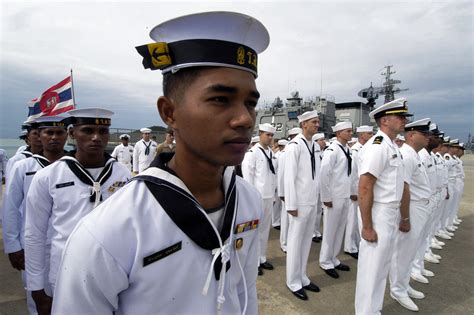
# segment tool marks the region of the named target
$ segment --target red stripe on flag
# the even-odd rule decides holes
[[[70,76],[53,86],[48,89],[41,94],[43,95],[50,91],[58,89],[67,84],[71,82],[71,78]]]

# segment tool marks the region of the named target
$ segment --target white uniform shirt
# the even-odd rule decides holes
[[[349,198],[351,194],[352,174],[348,174],[348,164],[349,162],[352,170],[352,161],[348,161],[345,152],[350,154],[350,149],[347,145],[342,145],[339,141],[335,140],[331,144],[325,151],[324,155],[321,162],[320,177],[320,194],[322,202],[332,202],[334,199]]]
[[[444,155],[445,161],[446,166],[447,164],[448,172],[448,181],[451,182],[455,181],[456,175],[455,166],[456,162],[453,158],[449,153],[447,153]]]
[[[351,147],[352,161],[352,175],[351,173],[352,178],[351,191],[351,195],[358,195],[358,191],[359,177],[358,173],[359,165],[359,153],[360,149],[364,146],[359,142],[358,141]]]
[[[285,164],[284,177],[285,183],[284,187],[285,199],[285,204],[286,210],[297,210],[299,206],[312,206],[317,204],[319,189],[319,181],[321,160],[320,157],[321,152],[319,144],[314,141],[307,141],[302,134],[297,134],[287,145],[285,149]],[[315,165],[314,176],[312,176],[312,168],[310,151],[314,144],[314,155]]]
[[[54,286],[63,250],[67,239],[79,220],[93,210],[94,202],[90,201],[92,186],[84,183],[73,173],[65,161],[68,157],[63,158],[37,172],[32,181],[28,194],[26,204],[25,241],[25,254],[26,258],[25,267],[27,275],[27,289],[33,291],[45,288],[45,257],[48,226],[50,220],[51,230],[51,252],[49,274],[49,282]],[[100,189],[103,201],[124,185],[131,177],[131,172],[111,158],[107,163],[113,163],[111,176],[101,185]],[[89,255],[89,251],[85,251],[83,255]],[[120,243],[122,237],[115,240]]]
[[[274,197],[277,182],[277,160],[270,148],[264,149],[259,142],[253,148],[246,153],[247,157],[243,160],[242,169],[243,178],[260,192],[263,199],[270,199]],[[271,172],[267,158],[271,159],[275,174]]]
[[[215,314],[220,284],[224,285],[224,301],[221,314],[240,314],[243,310],[246,293],[248,294],[247,314],[256,314],[258,306],[256,288],[258,257],[258,224],[252,227],[249,223],[261,220],[263,213],[261,199],[258,192],[241,178],[235,177],[238,209],[229,230],[235,231],[223,242],[229,246],[230,267],[225,276],[225,281],[217,281],[211,266],[213,257],[210,250],[201,248],[189,235],[199,232],[201,240],[209,236],[217,237],[217,230],[203,210],[188,207],[185,212],[178,213],[185,208],[179,205],[178,198],[171,197],[165,202],[158,202],[149,187],[154,183],[135,180],[126,186],[122,191],[106,201],[80,222],[71,236],[66,247],[53,302],[53,313],[60,314],[163,314]],[[186,196],[192,196],[182,181],[167,171],[155,167],[151,167],[142,174],[162,183]],[[223,183],[227,196],[231,188],[232,168],[227,168],[224,174]],[[186,234],[174,221],[179,218],[187,220]],[[207,295],[201,293],[211,270]],[[170,218],[170,209],[177,217]],[[204,221],[197,222],[196,216]]]
[[[284,151],[280,151],[280,153],[278,156],[278,161],[277,180],[277,193],[278,197],[284,197],[284,185],[285,179],[284,175],[285,163],[285,156],[286,152],[283,150]]]
[[[438,182],[437,176],[438,178],[436,171],[436,163],[437,163],[433,156],[424,148],[418,152],[418,153],[426,171],[429,181],[429,186],[432,193],[433,194],[435,194],[437,190],[437,180]]]
[[[398,147],[385,133],[379,130],[359,151],[359,177],[364,174],[369,173],[377,178],[374,188],[374,202],[386,204],[391,203],[399,203],[402,197],[404,184],[404,174],[402,157]]]
[[[151,140],[148,142],[146,142],[142,139],[135,144],[133,152],[133,172],[139,173],[148,168],[151,163],[155,157],[157,145],[156,141]],[[145,152],[147,147],[149,147],[149,154],[145,156]]]
[[[23,152],[16,153],[13,157],[8,160],[5,171],[4,175],[6,179],[6,183],[8,180],[8,178],[11,170],[16,162],[27,158],[32,156],[33,154],[29,151],[21,151]]]
[[[446,188],[448,185],[448,166],[446,165],[446,161],[440,153],[438,152],[436,155],[438,159],[438,165],[437,165],[440,172],[440,176],[438,179],[439,188]]]
[[[132,170],[132,160],[134,149],[135,148],[131,145],[125,146],[121,144],[115,147],[111,155],[112,157],[117,159],[117,161],[127,167],[127,169]]]
[[[403,156],[403,160],[404,166],[405,177],[404,181],[409,185],[410,193],[410,200],[413,201],[428,200],[432,194],[429,179],[424,165],[419,155],[412,147],[407,144],[403,144],[400,150]]]
[[[5,253],[11,253],[19,251],[24,248],[24,224],[26,197],[33,177],[37,171],[44,167],[39,163],[35,157],[31,158],[23,159],[14,164],[11,170],[9,179],[6,186],[6,192],[3,209],[3,237]]]

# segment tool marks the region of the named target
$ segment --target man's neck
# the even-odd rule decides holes
[[[344,146],[346,146],[347,142],[347,140],[345,140],[339,137],[337,137],[336,140]]]
[[[32,154],[37,154],[41,153],[42,149],[42,146],[30,146],[30,150]]]
[[[94,168],[103,167],[105,163],[104,151],[91,153],[80,151],[79,150],[75,153],[75,157],[82,166],[86,168]]]
[[[46,150],[43,151],[43,156],[51,163],[52,163],[58,160],[62,157],[64,156],[64,151],[62,150],[58,152],[54,152]]]
[[[380,131],[381,131],[387,135],[392,141],[395,140],[398,133],[392,131],[388,128],[384,126],[382,126],[380,127]]]
[[[408,145],[412,148],[418,153],[422,148],[423,150],[423,147],[419,148],[421,147],[418,147],[413,143],[409,141],[407,141],[404,143]]]
[[[310,132],[307,130],[303,130],[302,134],[305,139],[309,142],[313,141],[312,140],[312,138],[314,134]]]
[[[268,149],[268,145],[262,144],[264,143],[259,142],[260,146],[264,149],[267,150]]]
[[[367,142],[364,138],[360,137],[359,136],[358,141],[361,145],[363,145]]]

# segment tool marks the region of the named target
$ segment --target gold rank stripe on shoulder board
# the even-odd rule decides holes
[[[375,138],[373,142],[373,144],[381,144],[383,140],[383,136],[379,136],[375,137]]]
[[[255,220],[254,220],[238,224],[235,229],[235,231],[234,233],[236,234],[256,229],[258,226],[259,220],[257,219]]]

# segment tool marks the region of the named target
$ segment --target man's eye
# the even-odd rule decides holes
[[[257,102],[255,101],[247,101],[245,104],[246,106],[251,107],[255,107],[257,106]]]
[[[218,103],[226,103],[228,102],[228,98],[227,97],[217,96],[216,97],[212,97],[210,100],[210,101]]]

